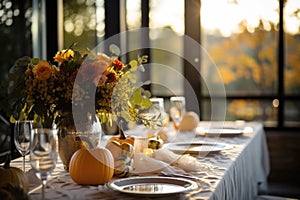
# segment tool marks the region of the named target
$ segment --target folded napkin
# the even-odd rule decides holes
[[[143,153],[135,153],[134,156],[133,161],[134,159],[133,165],[133,169],[132,174],[141,175],[153,175],[158,174],[162,171],[168,172],[171,173],[177,173],[184,172],[184,171],[176,167],[174,167],[162,161],[150,157]]]
[[[153,153],[153,157],[158,160],[160,160],[169,164],[173,166],[175,166],[187,172],[194,172],[203,171],[204,168],[207,168],[207,164],[202,163],[199,161],[194,157],[188,154],[182,154],[184,155],[177,154],[167,149],[163,148],[158,150]]]
[[[181,155],[175,153],[167,149],[161,148],[163,149],[155,150],[152,157],[150,157],[142,153],[135,153],[134,156],[133,171],[131,173],[141,175],[150,175],[157,174],[163,171],[171,173],[180,173],[182,174],[186,172],[196,172],[201,171],[205,168],[207,168],[207,166],[198,161],[195,157],[187,154]]]

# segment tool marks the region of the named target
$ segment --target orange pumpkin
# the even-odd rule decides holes
[[[14,186],[19,186],[17,187],[23,188],[24,191],[27,192],[29,191],[29,182],[27,177],[24,172],[20,169],[15,167],[10,167],[10,163],[11,159],[10,155],[7,155],[6,161],[3,167],[0,167],[0,178],[1,176],[0,183],[0,187],[1,187],[9,183]]]
[[[134,137],[130,136],[126,136],[121,127],[119,130],[119,135],[117,136],[113,136],[107,141],[110,142],[115,141],[119,143],[120,144],[124,143],[128,143],[132,145],[133,147],[134,143]]]
[[[90,149],[83,148],[78,150],[72,155],[69,166],[69,172],[72,180],[78,184],[87,185],[97,185],[106,183],[113,177],[114,169],[114,161],[113,157],[111,153],[108,149],[104,148],[100,148]]]

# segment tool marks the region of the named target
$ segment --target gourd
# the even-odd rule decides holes
[[[191,111],[192,112],[187,112],[183,117],[182,121],[180,122],[179,127],[178,126],[179,131],[191,131],[195,129],[196,128],[197,128],[199,121],[199,117],[196,113]]]
[[[71,158],[69,165],[69,172],[72,180],[78,184],[87,185],[97,185],[106,183],[113,177],[114,167],[114,162],[113,157],[111,153],[108,149],[104,148],[97,148],[91,149],[81,148],[74,153]]]
[[[160,137],[156,137],[152,138],[149,138],[148,143],[148,148],[152,149],[156,149],[156,150],[161,148],[162,147],[164,142],[163,141]]]
[[[26,175],[21,169],[14,167],[10,167],[11,156],[9,154],[6,156],[6,160],[4,166],[0,167],[0,178],[1,176],[0,183],[0,187],[1,187],[9,183],[14,186],[17,186],[21,188],[27,193],[29,190],[29,181]]]
[[[113,136],[107,141],[110,142],[115,141],[119,143],[119,144],[128,143],[132,145],[133,147],[134,143],[134,137],[130,136],[126,136],[123,130],[122,129],[121,127],[119,130],[119,135],[117,136]]]
[[[119,132],[119,136],[114,136],[109,139],[105,147],[112,153],[114,160],[114,165],[115,167],[114,172],[114,176],[119,177],[125,177],[129,176],[132,169],[133,149],[134,141],[134,137],[126,137],[122,129],[120,127]]]

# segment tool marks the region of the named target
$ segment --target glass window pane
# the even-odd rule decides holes
[[[178,52],[183,52],[183,42],[181,37],[184,33],[184,0],[150,0],[149,22],[150,24],[149,26],[151,30],[150,35],[150,40],[154,45],[159,44],[166,49],[151,49],[151,81],[155,83],[151,87],[151,91],[153,95],[158,96],[170,95],[170,92],[177,95],[184,95],[183,88],[183,64],[182,59],[178,56],[170,52],[170,50]],[[155,28],[166,28],[172,30],[172,33],[164,31],[155,30]]]
[[[277,91],[277,37],[278,13],[279,4],[277,0],[260,0],[252,1],[238,0],[234,1],[220,0],[202,0],[201,9],[201,19],[203,47],[206,49],[218,68],[223,80],[227,94],[232,95],[242,95],[275,94]],[[210,68],[203,63],[202,70],[211,82],[210,84],[214,84],[214,80],[215,73],[209,73]],[[214,90],[209,92],[214,95]]]
[[[32,56],[32,36],[31,32],[32,4],[31,0],[14,1],[6,0],[0,0],[0,45],[5,49],[1,51],[0,58],[0,80],[6,79],[7,73],[9,69],[14,63],[18,58],[25,56]]]
[[[12,111],[7,98],[7,89],[6,87],[8,83],[8,73],[9,69],[13,66],[16,60],[24,56],[28,56],[32,57],[33,53],[32,46],[32,34],[31,30],[32,22],[32,0],[13,1],[11,0],[0,0],[0,45],[2,48],[0,56],[0,79],[1,83],[0,90],[0,113],[1,117],[0,122],[0,154],[4,155],[9,152],[13,157],[13,158],[17,155],[15,151],[10,152],[11,150],[10,135],[9,114]],[[4,162],[2,158],[0,162]]]
[[[104,0],[90,1],[82,1],[64,0],[63,4],[64,8],[64,48],[68,47],[75,42],[77,42],[77,46],[83,48],[87,48],[94,49],[96,45],[100,38],[104,36]]]
[[[277,124],[278,106],[277,108],[273,101],[265,100],[227,100],[227,109],[226,118],[225,120],[233,121],[237,120],[254,121],[264,121],[265,126],[272,127],[276,126]],[[210,109],[211,108],[211,104],[209,100],[205,100],[203,105],[201,108],[203,112],[202,113],[202,120],[210,120],[211,116]]]
[[[300,127],[300,108],[299,101],[286,101],[285,106],[284,120],[284,125],[288,127]]]
[[[285,58],[286,56],[285,81],[285,93],[291,95],[300,94],[300,53],[299,55],[300,49],[300,5],[299,1],[295,0],[289,0],[285,2],[284,13],[284,23],[285,33],[286,53]]]
[[[141,26],[141,0],[127,0],[126,3],[126,25],[128,30],[134,29],[136,28],[140,28]]]

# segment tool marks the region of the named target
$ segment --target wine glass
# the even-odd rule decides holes
[[[23,158],[23,170],[25,173],[25,155],[29,152],[30,146],[30,141],[33,129],[33,121],[27,120],[23,120],[25,121],[16,121],[14,127],[14,143],[16,147],[17,150],[19,151]]]
[[[166,118],[166,113],[164,107],[164,99],[162,98],[150,98],[150,100],[152,103],[152,105],[149,110],[149,117],[151,117],[153,119],[151,125],[150,124],[150,129],[152,130],[155,137],[157,137],[158,132],[163,128]]]
[[[179,128],[179,125],[182,119],[185,112],[185,97],[181,96],[175,96],[170,98],[170,117],[172,118],[174,125],[176,129]]]
[[[57,156],[56,153],[56,137],[55,133],[53,129],[37,128],[38,129],[34,129],[31,146],[30,153],[30,160],[32,168],[38,178],[41,179],[42,183],[42,199],[44,199],[45,187],[47,180],[51,175],[51,174],[55,167],[56,163]]]

